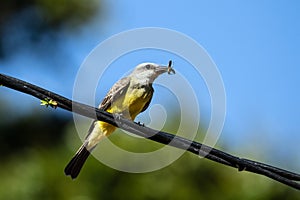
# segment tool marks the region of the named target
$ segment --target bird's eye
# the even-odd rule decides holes
[[[150,69],[151,66],[149,64],[145,66],[147,68],[145,69]]]

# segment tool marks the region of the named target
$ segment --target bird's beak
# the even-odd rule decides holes
[[[158,74],[162,74],[166,72],[168,72],[168,67],[164,66],[159,66],[155,68],[155,72]]]
[[[157,67],[155,71],[156,71],[156,73],[160,75],[161,74],[166,73],[164,72],[168,72],[168,74],[172,74],[171,73],[175,74],[175,70],[170,66],[161,66]]]

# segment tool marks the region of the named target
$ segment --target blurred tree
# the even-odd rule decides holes
[[[202,159],[192,154],[186,153],[179,159],[169,166],[155,172],[139,174],[128,173],[117,171],[102,164],[91,156],[87,162],[80,175],[75,181],[64,175],[63,169],[76,149],[81,143],[71,119],[51,114],[51,109],[44,112],[34,112],[10,121],[5,120],[7,113],[0,105],[0,118],[4,120],[0,120],[0,148],[1,156],[0,175],[1,179],[0,186],[0,199],[26,199],[30,200],[47,199],[58,199],[62,200],[75,199],[189,199],[223,199],[227,200],[236,199],[255,199],[259,200],[300,199],[299,192],[286,186],[262,176],[238,171],[231,168]],[[130,150],[137,152],[149,150],[154,150],[162,146],[145,139],[132,138],[120,133],[114,133],[111,139],[122,148],[130,145]],[[98,150],[110,152],[99,144]],[[170,122],[177,124],[175,119]]]
[[[98,0],[83,1],[79,0],[2,0],[0,3],[0,58],[4,59],[14,51],[23,46],[25,41],[31,45],[38,43],[46,36],[50,36],[53,42],[57,33],[64,30],[74,30],[90,20],[97,13],[99,13],[100,1]]]
[[[28,114],[24,116],[20,116],[11,121],[4,124],[0,124],[0,156],[0,160],[5,159],[5,158],[24,151],[24,149],[31,148],[45,148],[52,147],[56,146],[60,144],[63,137],[63,127],[72,119],[69,119],[52,114],[46,115],[40,112],[36,112],[33,114]]]

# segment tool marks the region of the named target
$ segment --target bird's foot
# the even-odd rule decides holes
[[[145,124],[140,122],[139,120],[138,122],[135,123],[139,125],[139,126],[143,126],[144,128]]]
[[[120,121],[123,116],[123,113],[113,113],[113,116],[115,120]]]

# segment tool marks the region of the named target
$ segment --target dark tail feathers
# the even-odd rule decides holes
[[[85,145],[82,145],[75,155],[71,160],[66,167],[64,171],[67,176],[70,175],[72,179],[75,179],[78,175],[86,160],[90,154],[90,152],[86,149]]]

